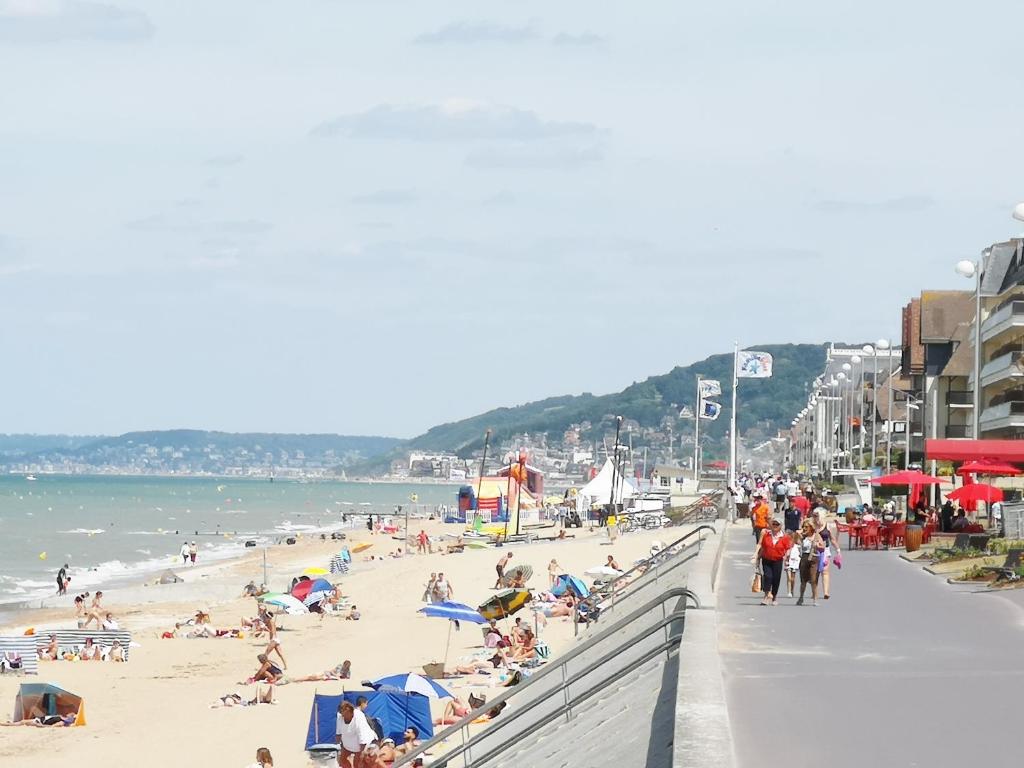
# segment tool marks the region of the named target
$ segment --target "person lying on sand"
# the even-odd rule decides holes
[[[351,675],[351,662],[347,659],[332,669],[322,673],[302,677],[286,678],[287,682],[314,682],[344,680],[350,679]],[[279,681],[284,682],[285,680]]]
[[[254,706],[258,704],[274,704],[273,697],[273,688],[269,686],[264,692],[261,687],[257,688],[256,695],[251,699],[245,699],[237,692],[220,697],[217,702],[210,705],[210,708],[215,708],[241,706]]]
[[[9,727],[18,727],[22,726],[35,727],[69,726],[73,725],[77,717],[74,713],[63,715],[47,715],[37,704],[29,710],[28,716],[17,722],[8,722],[0,723],[0,726]]]
[[[503,648],[498,648],[493,656],[486,660],[476,660],[455,667],[455,674],[470,675],[480,672],[489,672],[497,668],[507,665],[508,659],[506,652]]]
[[[468,704],[456,696],[446,702],[444,710],[441,716],[433,721],[434,725],[451,725],[455,723],[460,719],[468,715],[471,710]]]

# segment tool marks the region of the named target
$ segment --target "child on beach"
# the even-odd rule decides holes
[[[802,535],[798,532],[791,534],[793,544],[787,554],[786,563],[786,568],[788,595],[791,599],[793,597],[796,583],[796,578],[800,567],[801,547]]]

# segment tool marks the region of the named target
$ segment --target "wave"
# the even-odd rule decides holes
[[[87,535],[100,534],[105,533],[105,529],[94,529],[76,528],[76,529],[57,531],[58,533],[67,534],[89,534]]]

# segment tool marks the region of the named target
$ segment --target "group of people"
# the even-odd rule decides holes
[[[798,579],[799,590],[796,605],[805,605],[806,591],[810,587],[812,605],[816,605],[820,586],[824,600],[830,599],[830,569],[833,563],[840,568],[842,563],[837,526],[823,506],[815,505],[814,489],[808,488],[801,493],[791,494],[791,484],[788,478],[778,477],[771,487],[774,507],[769,506],[768,497],[755,488],[751,493],[751,525],[756,544],[753,559],[755,570],[754,582],[760,581],[760,589],[753,589],[763,593],[762,605],[777,605],[783,578],[785,574],[788,597],[795,597]]]
[[[185,541],[180,549],[179,553],[183,561],[183,565],[195,565],[198,551],[197,545],[195,541],[190,542]]]
[[[106,661],[125,662],[124,648],[118,639],[114,639],[109,648],[102,647],[91,637],[86,638],[84,645],[62,649],[59,644],[57,634],[50,634],[47,645],[38,651],[40,660],[95,661]]]
[[[443,572],[432,572],[426,584],[422,598],[422,602],[429,603],[437,603],[449,601],[454,597],[454,590],[450,581]]]
[[[102,604],[104,593],[98,590],[92,597],[90,605],[86,607],[86,601],[90,596],[89,591],[78,595],[73,600],[78,629],[87,629],[95,621],[96,629],[111,630],[120,629],[119,624],[110,612],[105,609]]]
[[[336,741],[339,746],[338,765],[344,768],[386,768],[399,757],[410,752],[420,745],[418,728],[409,725],[404,731],[402,744],[396,744],[394,740],[385,736],[382,725],[376,719],[365,714],[369,703],[367,697],[359,696],[354,704],[346,700],[339,705],[336,726]]]

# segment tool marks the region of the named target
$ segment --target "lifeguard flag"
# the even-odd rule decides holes
[[[771,353],[755,351],[738,351],[736,362],[736,378],[768,378],[772,376],[773,358]]]

